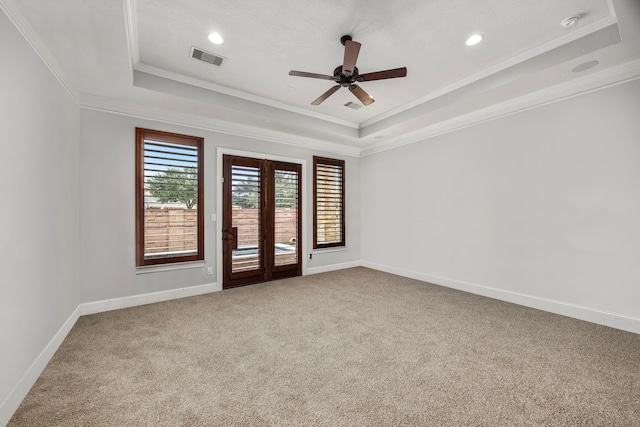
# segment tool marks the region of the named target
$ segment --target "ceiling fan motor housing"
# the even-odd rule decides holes
[[[351,76],[345,76],[342,71],[344,66],[340,65],[341,66],[336,67],[333,73],[334,78],[336,83],[342,85],[343,87],[347,87],[356,82],[358,78],[358,68],[354,66],[354,70]]]

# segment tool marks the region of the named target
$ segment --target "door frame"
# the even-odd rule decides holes
[[[300,250],[300,256],[302,256],[302,276],[306,275],[308,258],[307,258],[309,237],[311,237],[308,225],[309,217],[308,200],[310,188],[310,183],[307,177],[307,161],[303,159],[275,155],[241,150],[223,147],[217,147],[216,172],[216,221],[211,223],[215,229],[214,237],[216,244],[216,278],[219,289],[222,289],[223,279],[223,256],[222,237],[221,233],[222,227],[223,204],[222,195],[223,159],[223,155],[229,155],[246,157],[299,164],[301,165],[302,192],[301,198],[302,204],[302,228],[300,231],[302,238],[302,244]]]

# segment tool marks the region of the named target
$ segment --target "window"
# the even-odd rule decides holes
[[[204,260],[203,223],[203,139],[195,137],[136,128],[136,266],[143,266],[200,260]]]
[[[314,200],[314,213],[313,228],[314,240],[313,245],[314,249],[341,246],[345,246],[345,214],[344,187],[344,161],[314,156],[314,178],[313,182]]]

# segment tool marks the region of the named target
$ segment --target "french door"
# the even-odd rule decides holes
[[[229,288],[248,284],[301,275],[302,271],[301,242],[301,165],[297,164],[227,155],[223,155],[222,231],[223,249],[223,288]]]

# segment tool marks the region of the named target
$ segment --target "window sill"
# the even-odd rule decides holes
[[[342,252],[347,250],[346,245],[341,247],[323,248],[313,249],[312,253],[315,254],[319,254],[335,252]]]
[[[179,270],[201,268],[205,266],[205,261],[195,261],[193,262],[189,262],[170,264],[159,265],[147,266],[136,267],[136,275],[143,274],[161,272]]]

